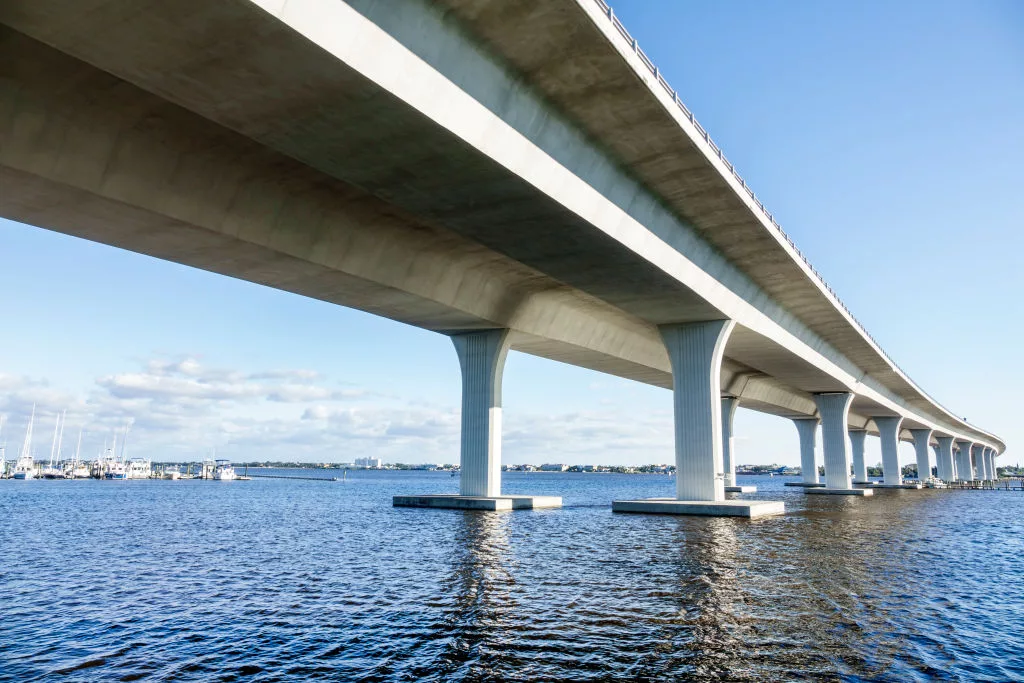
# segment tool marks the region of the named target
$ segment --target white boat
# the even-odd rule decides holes
[[[937,477],[932,476],[921,482],[925,488],[938,489],[943,489],[948,488],[947,484],[943,481]]]
[[[151,461],[140,458],[133,458],[127,462],[125,469],[125,479],[149,479],[152,475]]]
[[[61,443],[62,441],[64,411],[56,419],[53,441],[51,447],[51,454],[48,464],[40,471],[40,476],[45,479],[64,479],[64,471],[59,467]]]
[[[180,479],[181,475],[180,468],[177,466],[172,466],[164,469],[161,477],[165,480],[176,480]]]
[[[35,478],[36,470],[31,452],[31,442],[34,420],[35,405],[33,405],[32,414],[26,431],[26,435],[20,455],[15,465],[12,477],[19,480],[27,480]]]
[[[115,460],[106,461],[104,468],[103,475],[104,480],[122,480],[126,479],[126,469],[125,464]]]
[[[213,473],[213,479],[219,481],[231,481],[237,479],[237,476],[230,460],[222,459],[218,459]]]
[[[80,457],[81,444],[84,427],[81,425],[74,459],[69,467],[66,471],[66,477],[73,479],[85,479],[90,478],[91,474],[89,466],[85,463],[81,462]]]

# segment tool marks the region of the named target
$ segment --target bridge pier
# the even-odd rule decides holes
[[[987,471],[985,463],[984,454],[985,447],[979,444],[975,444],[971,450],[973,461],[975,465],[975,478],[980,481],[987,481],[988,479]]]
[[[956,481],[968,482],[973,480],[971,457],[970,451],[971,451],[972,442],[965,440],[957,440],[956,444],[959,449],[956,461]]]
[[[820,487],[824,486],[819,479],[818,469],[815,457],[815,451],[817,431],[820,420],[816,417],[809,418],[793,418],[793,422],[798,432],[799,440],[801,464],[801,481],[789,483],[786,485],[809,487]]]
[[[674,432],[676,463],[676,499],[613,501],[613,511],[720,516],[756,517],[784,512],[784,503],[725,499],[725,478],[723,456],[723,403],[720,382],[721,365],[726,343],[735,325],[731,319],[663,325],[659,329],[671,363],[673,380]]]
[[[740,400],[733,396],[723,396],[721,400],[722,432],[722,445],[724,476],[724,492],[749,493],[756,492],[757,486],[737,486],[735,472],[736,464],[734,447],[733,428],[734,416]]]
[[[870,483],[867,472],[865,457],[865,442],[867,434],[866,430],[862,429],[849,429],[853,466],[853,484],[858,485],[862,485]]]
[[[822,436],[825,466],[825,488],[805,488],[807,494],[826,494],[868,496],[874,494],[871,489],[853,487],[851,481],[851,450],[848,432],[848,415],[854,394],[846,392],[818,394],[814,396],[822,422]]]
[[[561,498],[550,496],[501,496],[501,390],[504,366],[509,346],[507,329],[493,329],[454,335],[452,339],[460,364],[462,380],[461,443],[460,466],[460,493],[455,495],[393,496],[393,506],[493,510],[501,510],[546,507],[561,507]]]
[[[936,454],[939,478],[947,482],[955,481],[955,473],[953,455],[953,446],[954,438],[947,436],[937,436],[936,439],[938,443]]]
[[[998,475],[995,460],[996,452],[993,448],[986,449],[987,457],[987,468],[991,481],[998,481]]]
[[[983,447],[979,444],[973,444],[970,450],[969,462],[970,462],[973,468],[973,479],[979,481],[983,481],[985,476],[984,467],[981,461],[981,454]]]
[[[932,434],[932,429],[911,429],[917,459],[918,479],[922,483],[931,476],[931,450],[929,446]]]
[[[880,437],[883,467],[883,486],[902,486],[903,482],[901,469],[899,464],[898,447],[899,432],[903,417],[880,416],[872,418],[880,432]]]

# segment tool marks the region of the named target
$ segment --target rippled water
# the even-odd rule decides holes
[[[673,494],[673,479],[657,475],[505,474],[505,492],[563,495],[567,507],[560,510],[487,513],[391,508],[390,495],[455,491],[458,482],[445,473],[359,472],[342,482],[259,480],[248,482],[188,482],[0,481],[0,678],[7,680],[283,680],[292,678],[372,681],[681,679],[754,681],[803,679],[1008,681],[1024,679],[1024,493],[986,491],[883,491],[868,499],[809,497],[776,479],[750,478],[762,491],[752,497],[786,500],[787,516],[756,521],[612,514],[611,499]]]

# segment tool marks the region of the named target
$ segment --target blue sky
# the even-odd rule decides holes
[[[1007,439],[1011,463],[1024,436],[1015,391],[1024,378],[1017,355],[1024,329],[1024,124],[1024,5],[1013,2],[648,2],[616,3],[615,11],[794,240],[888,353],[927,391],[953,411]],[[458,461],[459,367],[448,339],[383,319],[0,219],[0,412],[9,415],[4,435],[10,458],[21,444],[28,406],[38,401],[37,454],[48,456],[55,410],[69,408],[69,430],[86,423],[85,453],[91,456],[125,419],[134,417],[130,451],[158,459],[196,459],[213,447],[224,457],[348,461],[369,453],[393,461]],[[666,391],[514,353],[505,368],[505,462],[635,463],[672,461],[671,397]],[[788,421],[740,409],[736,419],[739,461],[798,463],[796,431]],[[879,461],[877,440],[868,439],[868,462]],[[913,461],[910,446],[902,446],[903,462]]]

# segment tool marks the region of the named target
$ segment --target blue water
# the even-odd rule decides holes
[[[442,472],[354,472],[343,482],[264,479],[245,482],[175,481],[0,481],[0,680],[173,680],[177,681],[322,679],[371,681],[708,680],[921,680],[1007,681],[1024,679],[1024,492],[883,490],[868,499],[809,497],[776,479],[749,477],[762,491],[749,497],[786,501],[787,516],[753,520],[612,514],[612,499],[673,495],[673,479],[657,475],[505,473],[505,492],[563,495],[565,509],[490,513],[391,508],[393,494],[456,492],[457,480]]]

